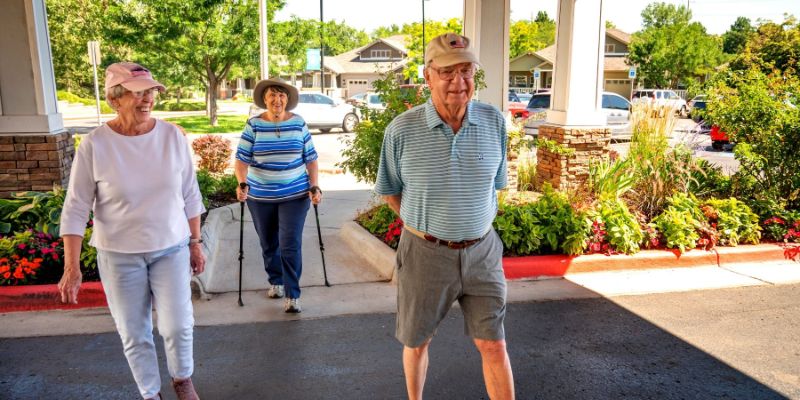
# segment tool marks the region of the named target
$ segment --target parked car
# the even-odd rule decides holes
[[[702,114],[706,107],[706,95],[697,95],[692,99],[688,102],[688,106],[691,117],[694,121],[699,122],[704,119]]]
[[[631,103],[623,97],[615,93],[609,92],[603,92],[602,95],[601,111],[606,115],[606,122],[611,128],[612,136],[623,135],[631,134],[630,121],[630,115]],[[538,93],[533,95],[527,106],[527,110],[532,117],[526,122],[525,129],[526,134],[538,135],[538,128],[545,120],[546,116],[546,112],[550,107],[551,97],[551,93]]]
[[[517,97],[519,98],[520,102],[527,104],[530,100],[533,95],[532,93],[517,93]]]
[[[297,107],[290,112],[301,115],[310,129],[318,129],[325,134],[334,128],[340,128],[345,132],[352,132],[359,120],[355,109],[352,105],[319,93],[299,93],[299,101]],[[252,105],[250,111],[250,116],[261,114],[264,110]]]
[[[631,102],[635,104],[642,102],[651,102],[657,106],[666,106],[672,109],[682,117],[688,116],[689,108],[685,100],[679,96],[673,90],[659,89],[641,89],[633,91]]]
[[[730,139],[726,133],[720,129],[719,125],[712,125],[710,132],[710,138],[712,142],[712,148],[719,151],[723,150],[725,144],[729,144],[731,143]]]
[[[350,97],[346,102],[356,107],[367,107],[368,109],[379,110],[383,110],[386,108],[386,104],[382,100],[380,95],[376,93],[372,92],[367,92],[359,94]]]

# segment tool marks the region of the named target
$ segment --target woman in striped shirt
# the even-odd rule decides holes
[[[300,116],[290,112],[298,103],[298,90],[279,78],[259,81],[253,92],[254,104],[267,111],[248,120],[241,137],[236,155],[235,174],[239,183],[247,183],[236,190],[239,201],[246,201],[259,237],[265,267],[270,285],[267,296],[271,298],[281,298],[285,296],[284,310],[288,313],[298,313],[302,311],[299,303],[300,291],[299,282],[302,270],[302,231],[310,203],[317,204],[321,201],[322,193],[318,185],[318,157],[305,121]]]

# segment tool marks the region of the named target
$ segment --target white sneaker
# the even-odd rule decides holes
[[[291,298],[286,297],[285,302],[284,308],[286,313],[299,313],[301,312],[301,308],[299,303],[299,299]]]
[[[272,285],[268,291],[267,293],[267,297],[272,298],[280,298],[284,297],[284,286],[282,285]]]

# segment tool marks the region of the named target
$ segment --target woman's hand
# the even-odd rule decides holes
[[[58,284],[61,302],[68,304],[77,304],[78,294],[82,280],[82,275],[78,266],[68,262],[65,266],[64,272],[61,279]]]
[[[316,205],[320,203],[322,199],[322,193],[321,189],[317,186],[311,186],[309,190],[309,196],[312,203],[312,204]]]
[[[247,196],[249,189],[249,185],[245,184],[247,183],[242,182],[237,186],[236,190],[237,200],[240,202],[244,202],[247,200]]]
[[[189,245],[190,253],[190,263],[192,275],[198,275],[204,272],[205,264],[206,260],[200,243],[193,243]]]

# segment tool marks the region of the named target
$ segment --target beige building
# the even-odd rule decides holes
[[[518,92],[531,92],[544,89],[551,89],[553,84],[553,65],[555,61],[556,46],[552,45],[536,52],[523,54],[511,60],[509,64],[509,87]],[[626,98],[630,97],[633,81],[628,78],[630,67],[627,63],[626,58],[631,35],[617,29],[606,29],[603,75],[603,90],[619,94]],[[538,72],[538,79],[535,78]]]

